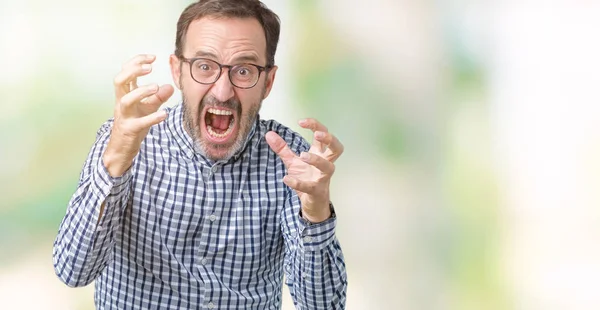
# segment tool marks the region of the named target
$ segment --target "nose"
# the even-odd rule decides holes
[[[223,68],[222,74],[219,78],[213,85],[211,89],[211,93],[215,98],[221,102],[224,102],[230,99],[234,96],[234,87],[231,83],[229,77],[229,69]]]

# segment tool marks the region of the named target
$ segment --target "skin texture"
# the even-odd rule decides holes
[[[195,148],[211,160],[220,160],[227,159],[235,154],[242,146],[258,113],[263,99],[267,97],[272,87],[277,67],[272,68],[267,74],[262,73],[256,86],[248,89],[242,89],[232,86],[228,76],[228,70],[224,69],[216,83],[208,85],[199,84],[190,77],[190,64],[179,60],[176,56],[172,54],[170,61],[173,79],[182,92],[184,101],[184,119],[186,129],[195,142]],[[224,64],[233,65],[248,62],[262,66],[266,66],[266,43],[264,33],[260,24],[254,19],[218,19],[207,17],[192,22],[185,37],[185,45],[183,49],[184,58],[204,57]],[[234,112],[234,128],[230,138],[220,144],[208,138],[205,121],[205,113],[209,107],[223,108]]]
[[[270,94],[278,67],[261,74],[257,85],[249,89],[242,89],[232,86],[228,76],[228,70],[224,69],[220,77],[214,84],[204,85],[196,82],[191,78],[189,64],[172,55],[169,60],[174,84],[182,91],[185,129],[192,138],[197,151],[214,161],[226,159],[234,155],[243,144],[264,100]],[[116,100],[111,136],[103,157],[103,162],[112,177],[121,176],[130,166],[151,126],[162,122],[166,117],[166,112],[157,110],[174,92],[172,85],[147,85],[138,87],[136,78],[151,73],[155,55],[138,55],[126,63],[114,80]],[[282,181],[297,192],[302,204],[302,213],[304,218],[314,223],[323,221],[330,217],[330,181],[335,169],[334,162],[343,153],[343,146],[336,137],[329,133],[326,127],[313,118],[299,121],[300,126],[313,131],[314,139],[309,151],[298,156],[290,150],[285,141],[274,132],[267,133],[265,139],[274,152],[278,154],[288,169],[288,174]],[[240,19],[204,17],[191,23],[185,38],[183,53],[184,58],[204,57],[228,65],[250,63],[266,66],[266,43],[263,30],[257,20],[249,18]],[[221,139],[210,138],[206,129],[205,114],[210,107],[234,112],[234,129],[227,138]]]

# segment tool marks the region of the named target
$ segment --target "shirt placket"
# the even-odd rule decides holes
[[[212,277],[211,265],[214,259],[219,240],[220,222],[219,217],[222,215],[224,199],[222,199],[225,188],[223,179],[219,171],[224,168],[222,163],[216,163],[211,166],[207,166],[203,167],[202,174],[207,185],[207,198],[202,207],[205,213],[202,223],[202,230],[198,252],[197,269],[200,274],[200,278],[203,279],[205,287],[203,302],[204,308],[208,309],[212,309],[216,308],[217,302],[214,295],[216,283]]]

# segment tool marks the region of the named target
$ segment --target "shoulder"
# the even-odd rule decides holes
[[[306,151],[310,148],[310,144],[303,137],[300,133],[296,132],[288,127],[274,120],[263,120],[261,119],[259,124],[261,136],[264,137],[265,134],[270,131],[274,131],[276,133],[284,139],[292,151],[298,154],[302,152]]]

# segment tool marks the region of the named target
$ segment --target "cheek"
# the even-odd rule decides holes
[[[182,91],[183,96],[185,96],[186,100],[194,105],[198,105],[209,89],[205,86],[197,83],[193,81],[192,82],[188,81],[182,81],[183,88]]]
[[[255,89],[253,88],[251,92],[242,92],[237,94],[239,99],[242,104],[242,109],[245,114],[250,112],[250,111],[255,109],[255,107],[259,105],[263,98],[262,97],[263,91],[260,87]]]

